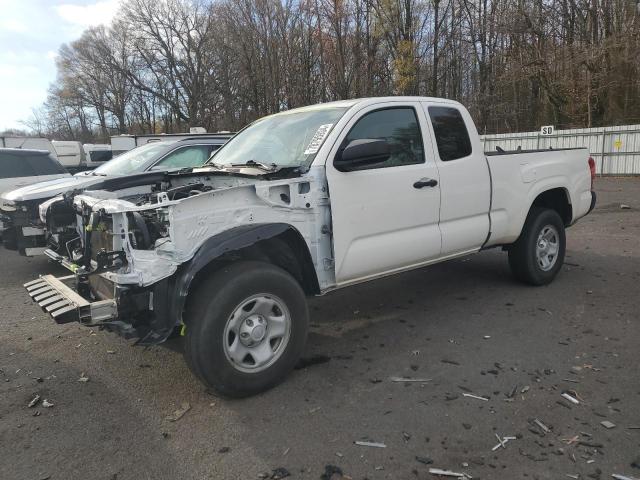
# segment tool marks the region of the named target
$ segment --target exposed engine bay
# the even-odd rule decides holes
[[[92,244],[94,248],[93,261],[98,252],[112,250],[114,233],[111,215],[100,209],[98,204],[108,201],[110,205],[115,200],[120,200],[119,205],[124,208],[129,207],[137,210],[127,212],[129,240],[132,247],[139,250],[152,249],[157,241],[168,236],[168,221],[167,210],[153,208],[160,203],[174,202],[222,188],[229,188],[256,182],[256,177],[225,176],[191,173],[180,174],[154,173],[119,179],[111,179],[93,187],[90,191],[73,191],[45,202],[40,207],[40,217],[47,227],[49,248],[79,264],[89,268],[89,263],[92,258],[87,248]]]
[[[285,222],[295,226],[305,238],[323,238],[320,230],[330,224],[328,193],[324,177],[315,182],[313,172],[302,177],[298,172],[288,170],[269,173],[253,168],[240,168],[235,171],[214,171],[202,168],[176,173],[151,173],[107,180],[90,191],[72,192],[42,204],[40,213],[52,233],[49,243],[59,262],[62,256],[80,273],[92,274],[99,273],[115,282],[130,284],[147,285],[172,275],[179,265],[189,260],[204,241],[216,233],[241,225],[256,223]],[[331,258],[331,240],[327,239],[324,256]]]

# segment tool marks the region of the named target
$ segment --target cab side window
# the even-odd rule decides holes
[[[442,161],[450,161],[465,157],[472,153],[472,148],[468,132],[463,117],[458,109],[449,107],[429,107],[428,110],[434,132],[439,155]]]
[[[195,145],[182,147],[169,154],[163,159],[152,167],[152,170],[181,168],[194,167],[198,167],[204,164],[208,159],[212,150],[213,145]]]
[[[360,170],[376,168],[384,168],[415,164],[424,163],[424,148],[418,120],[414,109],[410,107],[395,107],[375,111],[365,114],[352,128],[343,142],[342,147],[346,147],[349,143],[355,140],[383,140],[388,143],[390,154],[386,160],[370,165],[364,165],[353,170]]]

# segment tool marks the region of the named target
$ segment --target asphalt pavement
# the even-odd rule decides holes
[[[27,259],[0,249],[0,476],[1,480],[88,479],[228,479],[289,478],[320,479],[325,472],[334,472],[333,479],[428,479],[430,467],[466,474],[475,479],[609,479],[614,474],[640,478],[640,178],[608,178],[597,180],[598,202],[596,210],[567,231],[568,249],[565,266],[552,285],[535,288],[516,283],[510,275],[505,252],[494,250],[343,290],[310,300],[312,331],[305,356],[307,365],[297,370],[278,388],[245,400],[225,400],[209,394],[183,363],[179,338],[162,347],[138,348],[117,335],[72,324],[56,325],[29,298],[21,285],[43,273],[65,273],[42,258]],[[416,382],[392,381],[396,377],[424,380]],[[357,446],[361,440],[385,446]],[[36,406],[27,406],[38,395]]]

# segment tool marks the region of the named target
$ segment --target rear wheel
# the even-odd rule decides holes
[[[190,303],[186,316],[185,353],[188,365],[203,382],[220,394],[231,397],[241,397],[255,394],[275,386],[293,369],[305,346],[308,326],[308,312],[304,293],[297,281],[287,272],[271,264],[251,261],[231,264],[223,268],[201,284]]]
[[[555,277],[561,268],[564,260],[566,245],[566,241],[564,223],[556,211],[548,209],[533,207],[527,218],[520,237],[509,249],[509,264],[513,274],[520,281],[533,285],[544,285],[550,283]]]

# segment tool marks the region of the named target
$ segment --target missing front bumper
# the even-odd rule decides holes
[[[98,326],[110,320],[117,318],[118,312],[116,301],[111,299],[91,302],[87,300],[73,290],[72,286],[75,281],[75,275],[57,278],[51,275],[45,275],[36,280],[29,282],[24,285],[32,299],[59,324],[76,321],[89,326]]]

